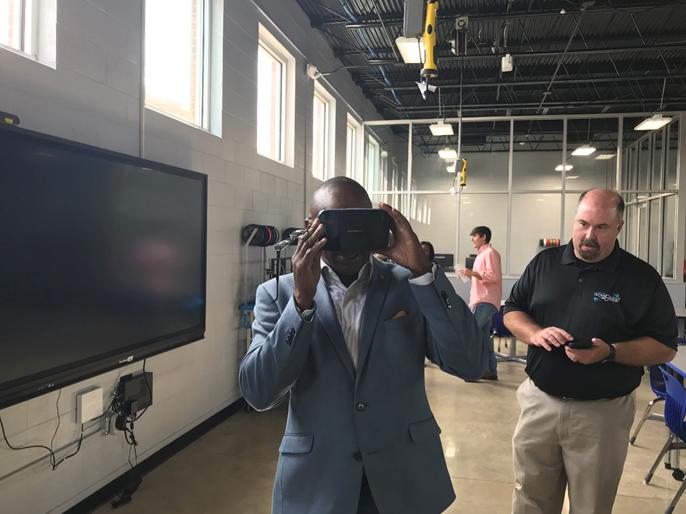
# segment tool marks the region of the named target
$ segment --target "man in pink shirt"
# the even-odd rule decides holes
[[[500,308],[502,293],[502,282],[501,259],[499,253],[490,245],[491,231],[487,226],[476,226],[470,234],[473,245],[477,253],[472,269],[462,268],[458,274],[471,278],[470,300],[469,305],[481,329],[485,333],[485,337],[490,337],[490,330],[492,317]],[[484,373],[483,379],[497,380],[497,373],[495,353],[492,344],[489,347],[489,369]]]

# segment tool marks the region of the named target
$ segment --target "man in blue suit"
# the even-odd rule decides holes
[[[444,511],[455,499],[439,436],[440,429],[432,414],[424,385],[424,360],[426,356],[448,373],[467,379],[480,379],[488,363],[487,345],[471,313],[442,272],[427,259],[408,221],[390,205],[380,205],[394,220],[392,247],[378,251],[399,265],[381,262],[366,253],[347,254],[324,251],[325,227],[316,217],[321,209],[372,207],[364,187],[349,178],[337,177],[324,183],[314,194],[307,231],[300,239],[292,259],[293,274],[282,277],[278,297],[274,279],[257,288],[253,342],[240,367],[240,383],[245,399],[258,410],[267,410],[289,394],[289,412],[274,484],[272,514],[437,514]]]

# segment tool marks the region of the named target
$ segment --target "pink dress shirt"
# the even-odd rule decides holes
[[[500,309],[502,293],[502,282],[501,259],[499,253],[489,244],[484,244],[478,250],[472,270],[479,273],[482,277],[482,281],[473,276],[470,293],[470,308],[479,303],[489,303]]]

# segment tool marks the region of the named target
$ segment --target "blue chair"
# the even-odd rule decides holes
[[[646,420],[664,421],[664,415],[651,413],[652,408],[655,404],[664,400],[666,396],[665,385],[659,366],[649,366],[649,380],[650,386],[656,396],[647,406],[641,419],[630,439],[630,444],[634,445],[638,434]]]
[[[521,356],[517,356],[516,349],[516,339],[510,331],[508,330],[503,321],[504,312],[504,308],[502,305],[499,310],[493,315],[491,326],[491,340],[495,344],[494,337],[509,339],[509,353],[507,354],[501,353],[497,351],[495,353],[497,361],[511,361],[526,364],[526,358]]]
[[[684,418],[686,415],[686,390],[682,384],[663,367],[658,367],[661,373],[665,384],[665,400],[664,415],[665,423],[670,431],[667,441],[663,447],[653,465],[645,478],[644,483],[649,483],[659,463],[668,451],[686,449],[686,425]],[[686,481],[682,481],[682,483],[671,502],[667,508],[664,514],[671,514],[686,488]],[[683,480],[683,473],[679,470],[674,470],[673,475],[676,478],[681,477]]]

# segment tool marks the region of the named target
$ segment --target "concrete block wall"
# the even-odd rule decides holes
[[[317,183],[310,175],[310,134],[313,84],[305,75],[306,60],[325,72],[340,66],[321,35],[314,30],[295,0],[225,0],[223,34],[222,132],[220,137],[146,109],[145,114],[145,158],[206,173],[209,179],[207,289],[207,330],[205,339],[148,359],[146,368],[155,375],[155,404],[135,426],[141,460],[238,399],[237,370],[244,343],[236,306],[242,301],[241,284],[246,268],[250,291],[261,280],[260,249],[250,249],[248,262],[243,261],[239,233],[246,223],[265,223],[280,227],[301,226],[307,198]],[[18,114],[25,128],[133,155],[139,153],[141,24],[141,0],[57,0],[56,65],[54,69],[0,48],[0,110]],[[128,447],[122,435],[106,436],[94,429],[85,438],[81,452],[52,472],[42,450],[13,452],[0,442],[0,511],[14,514],[63,512],[127,470]],[[264,24],[296,57],[295,166],[290,168],[256,154],[256,100],[258,23]],[[14,445],[49,444],[56,425],[58,390],[0,411],[9,439]],[[379,117],[344,70],[327,78],[337,91],[336,173],[345,174],[346,116],[350,105],[365,120]],[[64,388],[58,400],[62,424],[55,440],[55,449],[77,439],[79,427],[75,421],[75,393],[96,384],[103,387],[108,400],[119,376],[142,368],[142,363],[136,363]],[[299,48],[299,52],[284,38],[284,34]],[[277,21],[280,32],[268,21]]]

